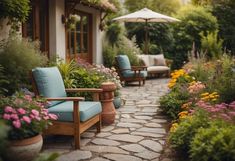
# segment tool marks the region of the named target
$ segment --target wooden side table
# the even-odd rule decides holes
[[[116,112],[113,102],[114,96],[114,92],[116,89],[116,85],[112,82],[104,82],[106,83],[102,83],[101,87],[103,90],[102,94],[100,96],[100,100],[102,104],[102,111],[101,115],[102,119],[102,124],[104,125],[108,125],[114,123]]]

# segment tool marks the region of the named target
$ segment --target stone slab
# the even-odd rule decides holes
[[[128,145],[124,145],[120,146],[121,148],[127,151],[134,152],[142,152],[148,150],[142,146],[138,144],[126,144]]]
[[[163,149],[162,145],[160,143],[150,140],[143,140],[138,144],[140,144],[156,152],[161,152]]]
[[[93,143],[97,145],[103,145],[112,146],[116,146],[120,145],[120,143],[116,141],[107,139],[99,138],[95,138],[95,139],[91,141]]]
[[[141,161],[143,160],[134,156],[127,155],[115,154],[106,154],[102,156],[105,156],[103,157],[116,161]]]
[[[122,134],[129,133],[129,129],[127,128],[119,128],[112,131],[112,132],[116,134]]]
[[[83,150],[86,150],[99,153],[112,153],[125,154],[129,154],[129,152],[123,150],[117,147],[109,146],[101,146],[95,145],[92,145],[88,146],[82,147]]]
[[[125,123],[121,122],[116,125],[119,127],[123,127],[136,128],[142,127],[142,125],[133,123]]]
[[[131,135],[127,134],[117,134],[119,135],[116,134],[114,135],[112,135],[108,137],[109,139],[114,140],[126,142],[136,143],[144,139],[144,137],[140,136]]]
[[[137,130],[138,131],[143,132],[147,132],[161,134],[166,134],[166,130],[162,128],[150,128],[144,127]]]
[[[130,134],[135,135],[142,136],[146,136],[156,138],[160,138],[165,136],[161,134],[150,133],[146,132],[133,132]]]
[[[142,157],[140,158],[151,160],[156,158],[160,156],[160,155],[161,154],[150,151],[146,150],[148,151],[144,151],[140,153],[136,153],[135,156]]]
[[[59,156],[56,160],[57,161],[69,161],[67,160],[72,161],[77,161],[91,158],[92,157],[92,153],[90,151],[86,151],[76,150],[74,151],[73,151],[69,153]]]

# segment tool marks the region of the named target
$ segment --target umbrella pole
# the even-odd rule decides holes
[[[148,32],[147,19],[145,21],[145,54],[148,54]]]

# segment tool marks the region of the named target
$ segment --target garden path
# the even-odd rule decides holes
[[[159,98],[167,92],[167,85],[168,79],[150,79],[152,80],[147,80],[145,86],[137,87],[139,86],[129,86],[121,89],[122,96],[126,101],[125,105],[117,110],[115,123],[111,125],[102,128],[101,133],[94,135],[94,129],[92,129],[87,132],[83,133],[81,141],[81,150],[75,150],[71,148],[72,138],[70,137],[52,137],[45,140],[43,153],[52,152],[56,152],[60,154],[58,161],[76,161],[80,160],[99,161],[107,161],[111,160],[118,161],[170,161],[170,158],[162,158],[161,154],[164,146],[167,133],[166,129],[168,124],[167,119],[161,114],[161,110],[159,108]]]

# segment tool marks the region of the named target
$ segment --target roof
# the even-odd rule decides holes
[[[87,6],[91,7],[107,12],[116,12],[116,8],[114,4],[110,3],[109,0],[80,0],[80,3]]]

